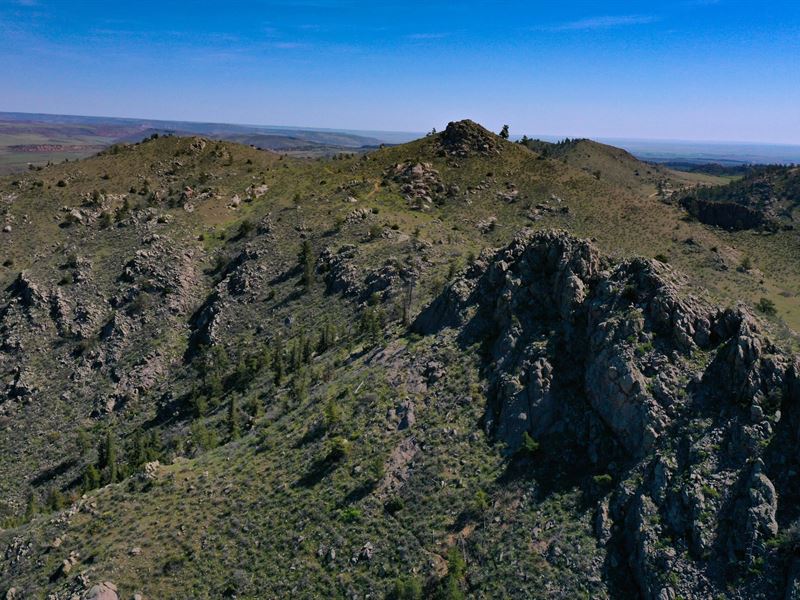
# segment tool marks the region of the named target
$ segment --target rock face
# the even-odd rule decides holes
[[[544,454],[551,445],[561,461],[572,462],[583,477],[595,472],[620,483],[597,508],[599,541],[607,546],[611,562],[627,565],[639,591],[645,598],[712,597],[726,589],[731,564],[755,565],[769,573],[785,568],[774,541],[798,514],[791,499],[782,505],[782,495],[796,495],[797,445],[800,428],[798,365],[766,339],[755,319],[743,308],[721,310],[686,293],[682,278],[663,263],[638,258],[612,265],[590,242],[558,232],[522,232],[507,248],[482,254],[464,276],[455,280],[417,319],[413,326],[420,333],[430,334],[455,329],[458,342],[466,347],[483,340],[489,397],[485,420],[487,432],[513,452],[520,447],[525,432],[541,442]],[[779,597],[785,585],[782,575],[757,578],[736,597]]]
[[[751,169],[743,178],[731,182],[726,186],[702,187],[683,192],[679,200],[681,206],[703,223],[731,230],[753,229],[758,228],[775,231],[780,228],[792,229],[796,227],[794,212],[798,204],[800,185],[800,169],[795,166],[770,165]]]
[[[758,228],[768,224],[764,214],[760,211],[744,205],[733,202],[723,202],[709,201],[692,198],[686,198],[680,203],[685,209],[703,223],[734,231],[738,230]]]

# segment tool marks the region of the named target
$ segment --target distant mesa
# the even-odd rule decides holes
[[[93,145],[73,144],[66,145],[62,144],[21,144],[8,146],[8,150],[12,152],[31,153],[73,152],[81,152],[98,151],[102,150],[107,146],[100,144]]]

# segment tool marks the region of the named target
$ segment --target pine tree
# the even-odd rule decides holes
[[[89,449],[90,445],[90,439],[88,433],[82,429],[78,431],[76,438],[76,444],[81,456],[84,456]]]
[[[115,440],[110,429],[108,429],[105,436],[98,453],[98,465],[101,472],[105,474],[105,483],[113,483],[117,481],[118,477],[117,452]]]
[[[251,418],[253,422],[260,418],[263,412],[263,406],[261,400],[256,396],[250,396],[246,402],[244,409]]]
[[[504,139],[508,139],[509,137],[509,125],[503,125],[502,129],[500,133],[500,137]]]
[[[274,381],[276,386],[280,386],[282,383],[285,376],[285,362],[283,341],[280,336],[275,339],[272,362],[272,368],[274,375]]]
[[[198,389],[193,388],[191,395],[191,404],[193,415],[196,419],[204,416],[208,409],[208,400],[206,396],[200,393]]]
[[[315,263],[312,246],[309,240],[304,240],[299,254],[299,260],[302,271],[301,283],[307,292],[314,280],[314,271]]]
[[[217,438],[214,432],[206,427],[202,421],[194,421],[190,428],[190,434],[193,442],[196,447],[201,450],[208,450],[215,447],[217,444]]]
[[[382,330],[383,314],[379,308],[368,307],[363,311],[359,327],[361,333],[369,338],[369,339],[373,344],[377,344],[380,340]]]
[[[66,502],[63,494],[58,488],[54,488],[49,492],[47,500],[47,507],[52,511],[58,511],[64,508]]]
[[[227,424],[229,436],[231,440],[237,439],[240,435],[240,430],[239,413],[235,396],[232,396],[228,408]]]
[[[313,353],[313,347],[310,339],[304,333],[301,338],[302,350],[302,362],[305,364],[310,364]]]
[[[40,513],[40,508],[38,500],[34,492],[31,492],[28,497],[27,505],[26,506],[25,519],[29,521],[34,518],[36,514]]]
[[[88,465],[83,476],[83,491],[90,491],[99,487],[101,483],[101,477],[100,473],[95,465]]]
[[[235,375],[235,380],[236,388],[241,391],[246,389],[251,379],[250,372],[245,358],[241,357],[237,364]]]
[[[342,421],[342,409],[333,397],[330,397],[327,401],[324,410],[324,415],[323,415],[325,427],[329,433],[334,431]]]
[[[442,600],[462,600],[465,596],[462,587],[466,572],[466,563],[463,556],[456,546],[452,546],[447,554],[448,573],[440,583],[435,598]]]
[[[292,381],[292,393],[293,397],[298,403],[305,402],[308,398],[309,379],[307,369],[303,368],[296,372]]]

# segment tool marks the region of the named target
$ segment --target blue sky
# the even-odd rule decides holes
[[[513,133],[673,139],[719,140],[800,143],[800,1],[678,0],[671,2],[463,0],[456,2],[314,0],[136,1],[0,0],[0,110],[380,130],[421,131],[443,127],[449,120],[470,117],[494,129],[508,122]]]

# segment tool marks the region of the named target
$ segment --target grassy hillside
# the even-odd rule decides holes
[[[711,230],[669,202],[669,190],[723,182],[707,175],[679,173],[641,163],[623,151],[586,140],[552,147],[508,143],[471,122],[460,122],[441,134],[360,155],[300,159],[206,138],[165,137],[113,147],[91,158],[0,178],[0,335],[0,423],[8,434],[0,438],[0,548],[6,548],[0,591],[14,587],[25,597],[86,592],[89,583],[110,580],[126,598],[139,591],[149,598],[306,597],[402,596],[419,586],[444,597],[461,589],[476,597],[607,597],[631,593],[631,583],[608,575],[610,555],[595,540],[596,506],[607,493],[605,473],[574,469],[551,453],[509,456],[501,442],[483,431],[490,391],[480,344],[464,348],[454,332],[434,336],[411,333],[408,326],[456,277],[481,263],[481,251],[507,245],[521,229],[559,229],[591,240],[613,263],[635,256],[654,258],[685,274],[689,292],[718,307],[772,300],[777,312],[761,302],[763,326],[790,346],[800,322],[795,231],[767,235]]]

